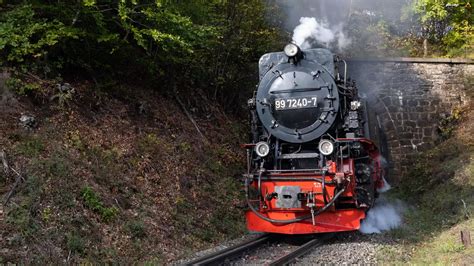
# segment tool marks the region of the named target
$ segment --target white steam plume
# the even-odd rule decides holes
[[[362,222],[359,231],[365,234],[380,233],[384,231],[388,231],[399,227],[402,223],[402,216],[406,209],[406,207],[401,200],[390,200],[383,196],[380,196],[376,201],[375,206],[371,208],[368,212],[366,218]],[[378,191],[381,193],[388,191],[391,187],[384,178],[384,187]]]
[[[312,42],[316,42],[328,48],[335,43],[339,51],[341,51],[350,44],[351,41],[344,34],[342,30],[343,28],[341,24],[332,28],[329,27],[327,23],[323,22],[319,22],[313,17],[300,17],[300,24],[294,29],[293,34],[293,41],[299,46],[303,49],[308,49],[312,47]]]
[[[384,183],[383,187],[382,187],[376,190],[380,193],[382,193],[386,192],[391,189],[391,185],[384,179],[386,178],[383,178],[383,183]]]

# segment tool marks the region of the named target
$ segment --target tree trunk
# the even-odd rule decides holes
[[[428,55],[428,40],[425,38],[423,42],[423,57],[427,57]]]
[[[462,230],[461,233],[461,240],[463,244],[466,248],[471,246],[471,242],[470,233],[468,230]]]

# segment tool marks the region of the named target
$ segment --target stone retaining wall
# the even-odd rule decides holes
[[[383,129],[388,149],[388,158],[390,169],[389,179],[397,183],[407,171],[410,166],[414,164],[414,159],[418,153],[432,147],[439,137],[438,126],[441,119],[450,115],[453,109],[468,104],[467,90],[473,90],[473,84],[468,84],[467,76],[474,76],[474,65],[472,61],[465,60],[405,58],[392,59],[360,60],[348,61],[348,76],[356,80],[360,91],[366,95],[369,103],[373,108],[378,122]]]

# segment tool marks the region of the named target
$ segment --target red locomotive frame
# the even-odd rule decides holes
[[[312,169],[312,171],[270,170],[262,171],[258,176],[247,174],[246,179],[247,197],[250,209],[246,213],[247,226],[250,231],[267,232],[286,234],[307,234],[356,230],[360,228],[360,221],[365,218],[365,214],[369,206],[360,205],[357,201],[355,193],[356,186],[355,159],[350,157],[335,161],[327,161],[325,169]],[[384,186],[380,152],[374,142],[365,138],[337,138],[334,143],[342,143],[359,142],[367,154],[372,165],[371,182],[372,193]],[[301,195],[307,195],[306,204],[302,198],[300,206],[293,208],[280,208],[276,205],[276,201],[271,197],[276,188],[285,186],[296,186],[301,188]],[[249,199],[249,188],[258,192],[257,199]],[[255,145],[243,145],[249,149]]]

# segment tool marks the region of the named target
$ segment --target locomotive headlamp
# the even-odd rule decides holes
[[[258,156],[263,157],[267,156],[269,154],[270,150],[270,149],[269,145],[265,142],[258,142],[255,147],[255,152],[256,152]]]
[[[289,43],[284,47],[284,51],[287,56],[289,57],[293,57],[297,55],[299,51],[299,47],[295,44],[293,43]]]
[[[332,154],[334,150],[334,145],[331,141],[327,140],[321,140],[319,144],[319,150],[321,153],[322,154],[326,156]]]

